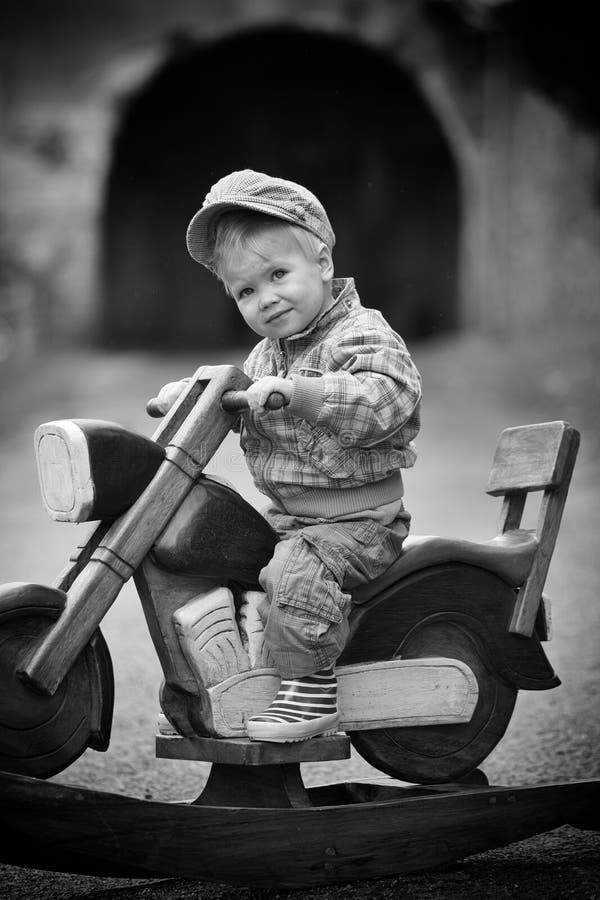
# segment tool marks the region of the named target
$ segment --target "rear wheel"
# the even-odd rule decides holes
[[[396,656],[409,659],[441,656],[460,660],[469,666],[477,679],[479,694],[478,701],[471,721],[454,725],[400,728],[358,732],[351,734],[352,742],[358,751],[370,764],[392,776],[413,783],[437,783],[457,780],[471,772],[489,755],[504,733],[508,725],[515,705],[517,690],[498,679],[485,662],[485,655],[475,635],[464,622],[443,621],[432,621],[425,620],[416,627],[399,646]]]
[[[506,731],[515,705],[517,688],[497,673],[494,655],[494,630],[503,630],[515,596],[497,577],[473,567],[455,565],[429,569],[402,582],[371,602],[373,608],[359,611],[361,621],[341,662],[348,663],[361,659],[446,657],[459,660],[469,665],[477,680],[479,696],[471,721],[454,725],[446,725],[380,729],[350,733],[352,743],[368,763],[393,777],[412,783],[438,783],[459,780],[475,769],[490,753]]]
[[[109,742],[114,692],[112,666],[108,649],[98,629],[52,696],[36,693],[22,681],[18,674],[31,650],[60,613],[65,601],[65,593],[45,586],[19,583],[0,587],[0,768],[6,771],[41,778],[47,778],[65,769],[88,747],[106,751]]]

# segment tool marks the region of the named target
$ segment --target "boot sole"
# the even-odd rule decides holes
[[[314,731],[310,731],[310,723],[287,724],[267,723],[260,722],[254,723],[248,721],[247,730],[249,740],[279,743],[296,743],[316,737],[323,737],[332,735],[337,732],[339,723],[339,715],[326,717],[328,721],[324,723]],[[290,733],[288,729],[295,729],[295,733]],[[303,730],[310,733],[302,733]]]

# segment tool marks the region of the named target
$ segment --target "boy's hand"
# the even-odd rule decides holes
[[[179,381],[168,383],[161,388],[156,399],[156,405],[164,415],[166,414],[174,404],[181,394],[188,386],[191,379],[188,377]]]
[[[249,407],[254,410],[265,410],[265,405],[269,397],[273,393],[278,392],[285,398],[286,404],[291,401],[293,390],[293,386],[292,381],[274,376],[268,376],[258,380],[251,385],[246,391]]]

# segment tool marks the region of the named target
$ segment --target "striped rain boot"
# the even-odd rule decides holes
[[[317,736],[323,736],[335,733],[339,720],[337,705],[337,680],[331,668],[314,674],[293,679],[282,679],[279,690],[276,697],[267,710],[260,714],[252,716],[247,723],[247,735],[252,740],[282,743],[302,741]]]

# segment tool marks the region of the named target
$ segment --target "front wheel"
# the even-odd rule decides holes
[[[15,583],[0,587],[0,768],[5,771],[40,778],[47,778],[65,769],[89,747],[98,750],[107,750],[109,743],[114,693],[112,664],[107,646],[98,629],[52,696],[39,694],[24,684],[17,673],[33,648],[60,613],[65,601],[65,592],[42,585]]]

